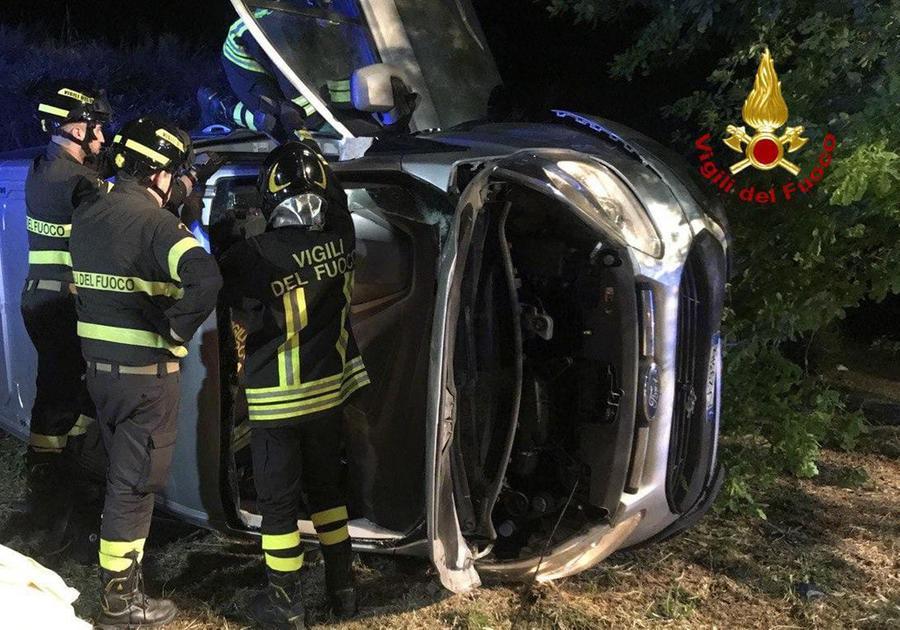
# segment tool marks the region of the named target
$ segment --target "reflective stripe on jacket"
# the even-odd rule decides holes
[[[27,210],[26,223],[29,247],[29,265],[28,280],[55,280],[68,283],[72,282],[71,257],[69,251],[72,217],[75,208],[83,202],[107,191],[108,185],[99,179],[96,171],[78,161],[58,144],[51,142],[44,154],[35,159],[30,168],[25,182],[25,197]]]
[[[252,36],[247,33],[248,27],[241,18],[231,25],[223,45],[223,56],[232,63],[248,71],[269,75],[274,74],[265,67],[269,65],[265,58]],[[258,19],[269,15],[272,11],[259,9],[254,12],[254,16]]]
[[[120,177],[111,193],[80,208],[74,219],[70,245],[75,283],[78,288],[78,329],[84,356],[90,360],[131,365],[145,365],[187,355],[185,344],[214,308],[221,281],[216,264],[182,223],[159,205],[153,195],[133,179]]]
[[[350,325],[355,249],[355,235],[350,214],[341,195],[329,197],[326,224],[324,231],[312,231],[297,227],[278,228],[237,244],[226,253],[221,262],[224,280],[223,301],[231,305],[239,350],[246,357],[243,367],[250,420],[253,424],[271,426],[289,423],[339,406],[353,393],[370,382]]]

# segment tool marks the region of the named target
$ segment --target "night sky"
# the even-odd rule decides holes
[[[475,5],[505,83],[525,109],[536,112],[558,107],[599,114],[623,122],[661,139],[669,135],[671,123],[660,120],[658,107],[701,87],[711,67],[708,63],[698,62],[688,74],[670,74],[631,82],[613,81],[607,76],[607,66],[614,53],[625,49],[634,38],[635,29],[644,18],[635,14],[633,24],[607,29],[572,24],[568,19],[549,18],[542,5],[529,0],[475,0]],[[139,42],[150,36],[168,32],[204,45],[219,47],[235,15],[228,0],[205,0],[194,2],[167,0],[86,0],[79,2],[60,0],[4,0],[0,22],[36,27],[51,35],[89,39],[102,38],[112,42]]]

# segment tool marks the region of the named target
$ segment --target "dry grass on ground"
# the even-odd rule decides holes
[[[339,628],[627,628],[900,628],[900,429],[884,427],[869,435],[862,453],[825,452],[819,478],[804,481],[782,480],[768,499],[768,521],[710,515],[700,525],[677,539],[648,549],[614,555],[599,567],[573,578],[537,588],[527,596],[511,586],[487,586],[470,595],[452,596],[441,589],[425,563],[367,556],[357,565],[363,591],[363,617]],[[150,583],[161,586],[183,609],[175,629],[246,628],[234,611],[263,578],[256,544],[157,520],[156,544],[151,544],[146,565]],[[84,617],[95,615],[97,591],[94,570],[66,563],[57,570],[83,593],[75,608]],[[8,481],[17,477],[21,447],[9,438],[0,440],[0,507],[8,504],[19,490]],[[321,564],[313,561],[307,571],[313,626],[328,627],[331,621],[322,611]],[[813,583],[825,596],[808,600],[800,592],[799,583]]]

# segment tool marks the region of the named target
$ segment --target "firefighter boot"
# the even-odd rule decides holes
[[[200,127],[205,128],[211,125],[218,124],[229,124],[232,122],[227,114],[225,105],[220,98],[217,92],[210,88],[206,87],[200,87],[197,92],[197,100],[200,112]]]
[[[200,87],[197,93],[197,99],[201,115],[200,123],[201,129],[216,124],[232,127],[235,125],[255,131],[271,133],[277,124],[277,118],[270,113],[258,110],[250,110],[234,96],[218,93],[208,87]]]
[[[126,571],[113,572],[101,568],[100,572],[102,592],[101,597],[101,612],[96,624],[100,630],[117,630],[135,628],[150,628],[162,626],[172,621],[177,613],[177,608],[171,600],[151,598],[145,594],[141,565],[134,558],[131,565]]]
[[[87,505],[77,506],[70,519],[66,537],[69,544],[68,557],[77,563],[86,566],[95,564],[99,550],[99,536],[101,521],[101,507],[94,504]]]
[[[72,509],[73,502],[71,493],[70,458],[66,453],[42,453],[29,449],[26,454],[25,474],[26,478],[25,496],[20,505],[11,514],[0,535],[0,539],[6,541],[16,537],[21,537],[30,555],[51,556],[59,552],[63,546],[64,534]]]
[[[325,565],[326,588],[327,592],[328,604],[333,614],[340,619],[348,619],[354,617],[358,611],[357,595],[352,568],[353,555],[350,540],[334,545],[322,545],[321,550]]]
[[[254,621],[266,630],[303,630],[305,626],[305,616],[300,575],[299,571],[285,573],[268,570],[268,585],[266,590],[256,596],[250,603],[249,614]]]

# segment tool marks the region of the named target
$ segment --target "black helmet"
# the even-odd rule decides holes
[[[278,227],[290,225],[306,227],[310,229],[322,229],[330,198],[339,188],[328,165],[312,145],[302,142],[291,141],[279,146],[269,154],[260,172],[257,185],[262,201],[262,212],[271,226]]]
[[[196,157],[190,134],[185,130],[179,129],[179,138],[187,149],[186,154],[182,162],[182,170],[186,172],[190,170],[191,166],[194,164]]]
[[[142,117],[126,123],[114,138],[110,149],[114,165],[118,171],[142,179],[161,171],[176,173],[186,167],[192,154],[192,147],[189,135],[172,122],[152,117]]]
[[[80,122],[103,124],[108,123],[112,114],[112,109],[106,96],[105,91],[96,89],[78,81],[60,81],[52,84],[40,98],[38,106],[38,115],[43,131],[53,134],[60,127],[66,124]]]

